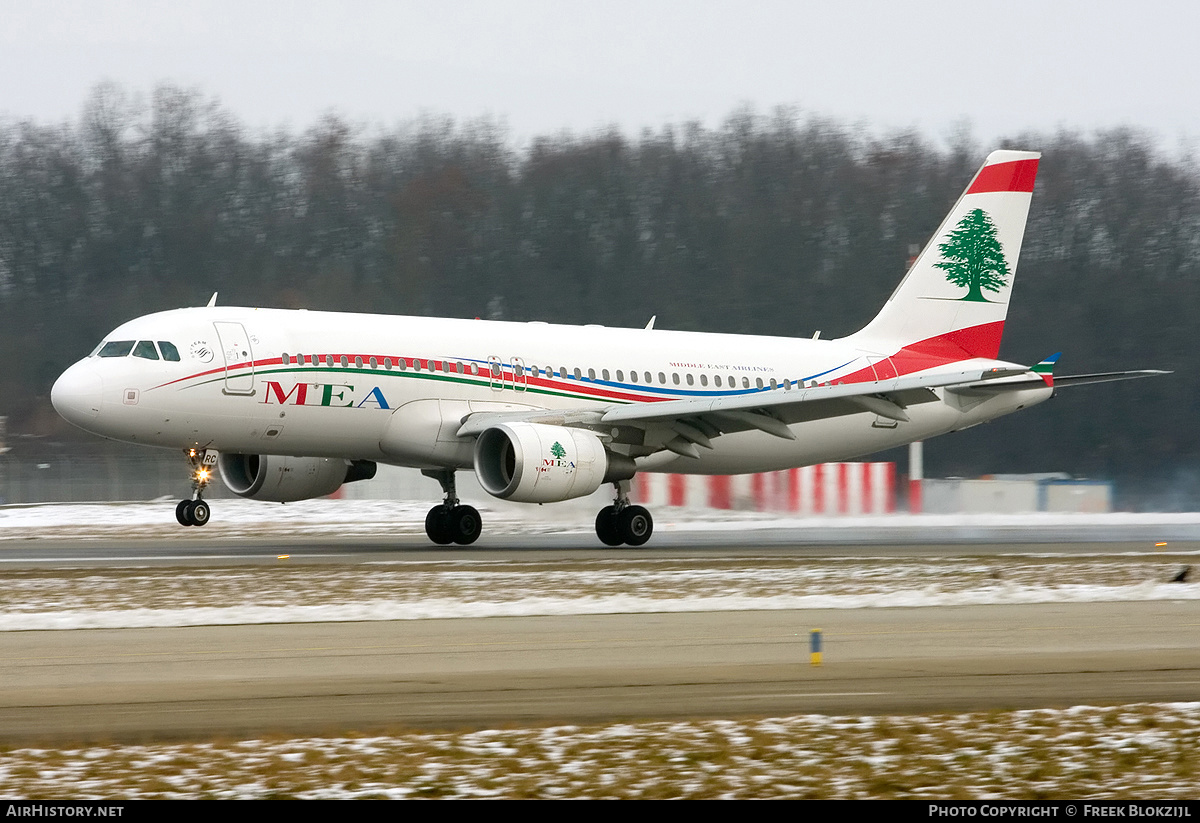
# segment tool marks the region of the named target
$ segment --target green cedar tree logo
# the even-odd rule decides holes
[[[550,451],[554,458],[561,460],[565,457],[566,451],[560,443],[556,441],[552,446]]]
[[[939,247],[942,259],[933,266],[947,272],[946,280],[969,290],[961,300],[979,302],[991,302],[984,297],[983,291],[998,292],[1008,281],[1010,270],[997,237],[996,227],[986,212],[977,208],[967,214]]]

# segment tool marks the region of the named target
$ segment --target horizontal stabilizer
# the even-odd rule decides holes
[[[1112,372],[1054,377],[1055,388],[1062,385],[1077,385],[1108,382],[1172,374],[1174,372],[1167,370],[1136,370],[1130,371]]]

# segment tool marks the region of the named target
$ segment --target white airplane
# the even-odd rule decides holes
[[[487,493],[511,501],[544,504],[588,495],[609,482],[616,488],[614,503],[598,512],[595,532],[606,545],[642,545],[653,533],[652,515],[627,498],[636,471],[711,474],[761,472],[849,459],[982,423],[1049,399],[1056,386],[1161,374],[1150,370],[1053,378],[1055,356],[1031,367],[997,359],[1040,154],[999,150],[990,155],[879,314],[861,332],[833,340],[694,333],[636,329],[223,307],[214,303],[143,316],[118,327],[54,383],[51,403],[67,421],[106,438],[185,451],[191,465],[193,493],[176,507],[181,525],[204,525],[211,514],[202,496],[214,466],[235,495],[284,503],[328,495],[345,483],[371,478],[378,462],[417,468],[440,482],[445,499],[426,516],[426,534],[437,544],[471,544],[481,533],[480,515],[456,495],[455,472],[472,468]]]

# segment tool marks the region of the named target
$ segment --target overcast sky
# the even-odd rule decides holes
[[[502,120],[516,141],[568,129],[580,133],[614,124],[630,133],[696,118],[714,126],[742,103],[766,113],[779,104],[865,126],[875,133],[913,127],[932,138],[945,138],[967,122],[983,144],[1028,129],[1134,127],[1154,133],[1169,149],[1199,139],[1200,3],[1181,0],[1034,2],[923,2],[656,0],[497,0],[490,2],[347,0],[201,0],[150,2],[143,0],[0,0],[0,115],[48,122],[76,118],[91,88],[107,79],[142,94],[164,81],[195,88],[219,101],[252,128],[305,127],[332,110],[354,122],[390,126],[426,113]]]

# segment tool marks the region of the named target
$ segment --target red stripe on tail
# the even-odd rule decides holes
[[[994,192],[1033,192],[1038,164],[1038,159],[1028,159],[986,166],[980,172],[966,193],[971,194]]]

